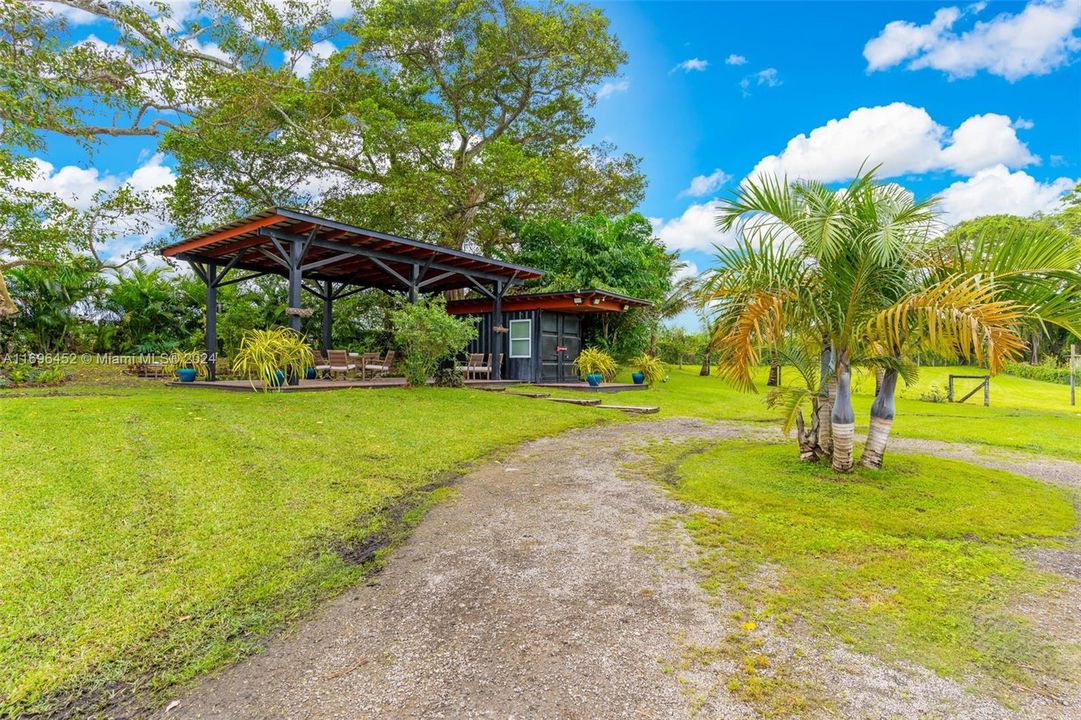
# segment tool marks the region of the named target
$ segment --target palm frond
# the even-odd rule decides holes
[[[918,337],[927,348],[942,354],[960,353],[966,360],[973,358],[981,364],[985,358],[991,373],[997,373],[1006,360],[1019,355],[1025,344],[1016,330],[1024,316],[1024,309],[1011,301],[997,299],[998,288],[992,282],[981,282],[978,278],[950,277],[930,287],[914,293],[879,313],[867,323],[866,332],[871,339],[897,354],[913,337]]]
[[[758,365],[761,348],[774,345],[784,336],[784,305],[790,294],[786,292],[757,291],[739,305],[730,306],[730,313],[719,322],[713,345],[719,352],[718,373],[740,390],[754,392],[753,369]]]
[[[815,393],[807,388],[799,387],[783,387],[772,390],[768,395],[766,401],[767,406],[771,408],[780,408],[782,412],[782,432],[787,434],[796,426],[798,415],[804,405],[811,402]]]

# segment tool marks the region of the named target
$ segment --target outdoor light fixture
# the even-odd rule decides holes
[[[580,305],[583,303],[583,299],[581,297],[575,296],[577,297],[574,297],[573,301],[575,305]]]
[[[624,304],[623,306],[623,310],[626,311],[628,311],[630,307],[628,304]]]
[[[596,306],[600,304],[602,299],[598,298],[593,298],[592,300],[592,304]]]

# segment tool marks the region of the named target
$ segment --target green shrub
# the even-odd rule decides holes
[[[314,366],[314,354],[302,335],[289,328],[273,328],[268,330],[255,330],[245,333],[233,363],[233,371],[252,382],[262,381],[264,391],[273,388],[280,390],[277,374],[279,370],[289,377],[302,377],[307,369]]]
[[[53,365],[37,371],[33,377],[33,382],[38,385],[51,386],[60,385],[71,377],[59,366]]]
[[[418,300],[390,313],[396,343],[403,355],[400,365],[409,386],[423,386],[444,359],[458,354],[478,335],[474,322],[449,315],[445,310],[446,301],[441,295],[430,298]]]
[[[1054,357],[1050,356],[1038,365],[1033,365],[1025,363],[1007,363],[1003,369],[1006,374],[1027,379],[1068,385],[1070,381],[1070,372],[1068,367],[1060,366]]]
[[[611,355],[600,349],[591,347],[582,350],[573,363],[579,374],[583,379],[586,375],[595,374],[601,374],[606,381],[614,377],[618,369],[618,365]]]
[[[439,387],[457,388],[461,388],[465,385],[463,372],[455,367],[451,366],[438,369],[434,376],[434,384]]]
[[[666,371],[665,364],[657,357],[646,354],[642,354],[632,361],[632,365],[636,367],[645,377],[645,385],[654,386],[664,378]]]
[[[942,403],[948,402],[948,391],[937,384],[931,384],[929,388],[924,392],[920,394],[920,400],[927,402]]]

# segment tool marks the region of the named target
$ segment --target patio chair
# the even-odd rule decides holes
[[[388,351],[381,360],[376,353],[373,361],[369,362],[362,366],[362,372],[371,372],[373,378],[382,376],[390,373],[395,355],[395,351]]]
[[[356,369],[356,365],[352,363],[346,350],[328,350],[327,355],[326,364],[316,366],[317,372],[321,372],[326,376],[333,376],[339,374],[344,379],[349,372]]]
[[[360,371],[360,376],[363,381],[365,379],[367,366],[378,362],[380,357],[380,353],[370,352],[366,352],[358,355],[354,355],[358,367]]]
[[[485,361],[481,364],[479,364],[472,369],[473,374],[476,376],[482,376],[490,380],[493,369],[492,358],[494,357],[490,354],[485,357]],[[503,355],[501,352],[498,356],[497,363],[502,364]]]
[[[475,368],[482,365],[485,357],[483,353],[473,353],[469,355],[465,365],[456,365],[456,370],[463,373],[463,377],[466,379],[470,379]]]

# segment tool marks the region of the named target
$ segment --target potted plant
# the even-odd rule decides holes
[[[174,350],[169,356],[169,361],[166,368],[168,372],[174,372],[182,383],[194,382],[197,376],[206,374],[206,353],[201,350]]]
[[[307,369],[314,366],[314,354],[301,334],[289,328],[273,328],[266,330],[255,330],[245,333],[233,363],[233,371],[239,375],[247,378],[256,388],[256,382],[261,381],[263,389],[280,388],[287,378],[298,378],[305,374]]]
[[[584,378],[591,386],[598,387],[605,379],[611,379],[615,374],[618,366],[615,360],[607,353],[597,348],[587,348],[582,350],[573,363],[574,367],[578,370],[579,376]]]
[[[635,384],[644,384],[653,386],[664,377],[665,369],[664,363],[654,356],[647,354],[643,354],[634,359],[633,364],[639,369],[632,374],[632,379]]]

